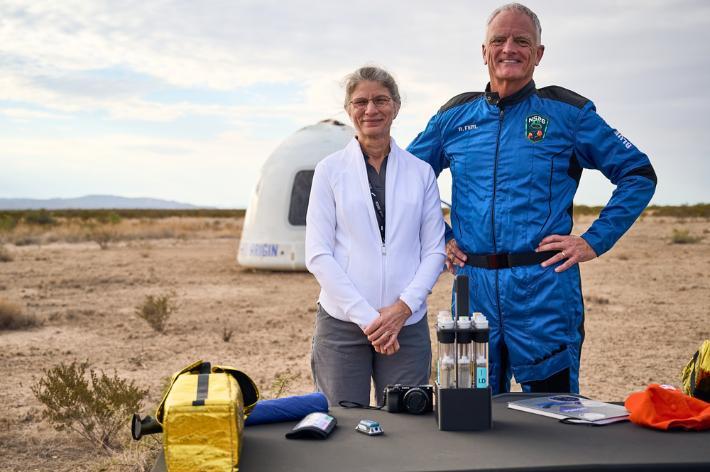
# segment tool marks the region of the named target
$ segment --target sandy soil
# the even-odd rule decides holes
[[[63,361],[88,360],[97,368],[116,373],[151,390],[143,414],[152,413],[166,376],[197,358],[237,366],[253,377],[265,397],[273,395],[275,378],[288,380],[287,395],[312,391],[309,355],[318,285],[309,273],[265,273],[241,268],[235,262],[237,238],[195,236],[115,244],[103,251],[94,243],[56,243],[40,246],[8,247],[15,260],[0,264],[0,298],[16,303],[45,322],[42,327],[30,330],[0,332],[0,397],[3,405],[0,417],[1,470],[144,470],[135,464],[151,452],[130,450],[122,455],[105,458],[73,434],[55,431],[41,419],[41,406],[29,390],[43,369]],[[586,338],[582,353],[581,393],[602,400],[623,400],[628,394],[653,382],[678,384],[680,370],[704,338],[710,338],[710,222],[706,220],[647,217],[638,222],[610,253],[583,265],[583,286],[586,303]],[[180,308],[169,320],[166,334],[156,334],[134,314],[135,308],[147,294],[162,294],[174,290]],[[452,279],[447,273],[441,277],[428,302],[432,313],[447,307]],[[705,239],[697,244],[670,244],[673,228],[685,228]],[[583,216],[577,223],[577,233],[586,228],[592,219]],[[234,330],[229,342],[223,341],[223,330]]]

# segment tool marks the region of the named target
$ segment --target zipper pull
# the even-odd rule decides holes
[[[384,242],[381,247],[381,253],[382,255],[386,255],[386,247]]]

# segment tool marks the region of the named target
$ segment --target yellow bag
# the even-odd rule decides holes
[[[699,349],[685,367],[681,373],[682,391],[686,394],[698,398],[710,403],[710,340],[705,340]]]
[[[241,371],[228,366],[211,366],[210,362],[197,361],[172,376],[171,384],[156,411],[156,418],[163,428],[163,447],[167,472],[194,471],[237,472],[238,468],[244,420],[253,409],[259,397],[258,389],[251,379]]]

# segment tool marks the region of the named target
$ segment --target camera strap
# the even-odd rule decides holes
[[[384,195],[382,195],[382,203],[373,187],[373,179],[380,179],[385,176],[386,169],[389,153],[384,159],[381,165],[380,172],[375,171],[373,167],[368,162],[369,157],[363,150],[363,156],[365,160],[366,170],[371,198],[372,198],[376,218],[383,245],[385,244],[385,214]],[[380,178],[374,176],[382,174]],[[384,182],[382,182],[382,189],[384,189]]]
[[[365,409],[376,410],[380,410],[386,405],[384,405],[377,407],[368,405],[364,405],[358,402],[351,401],[345,400],[341,400],[338,405],[344,408],[354,408]]]

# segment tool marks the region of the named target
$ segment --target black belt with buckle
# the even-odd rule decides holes
[[[489,269],[501,269],[520,266],[539,264],[560,252],[556,250],[550,251],[533,252],[517,253],[510,253],[488,254],[484,255],[480,254],[472,254],[466,253],[467,259],[465,263],[470,266]]]

